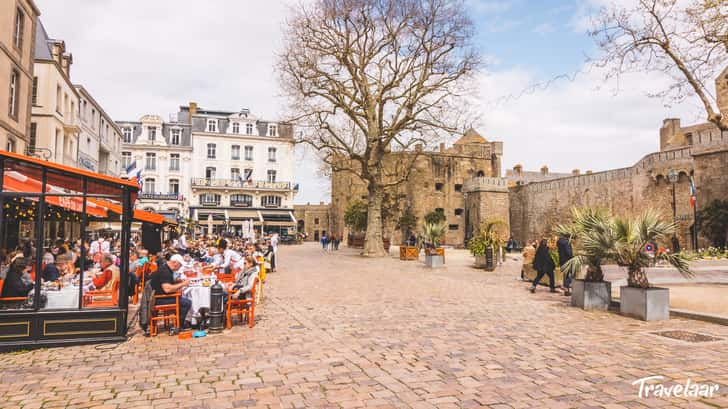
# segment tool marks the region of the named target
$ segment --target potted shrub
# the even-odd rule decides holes
[[[447,227],[446,223],[443,221],[438,223],[425,223],[423,226],[423,230],[422,234],[426,241],[426,253],[425,262],[428,267],[440,267],[444,265],[444,249],[439,247]]]
[[[397,229],[401,232],[402,238],[402,243],[400,247],[400,260],[417,260],[419,256],[419,249],[415,238],[414,242],[410,240],[411,233],[416,226],[417,221],[411,209],[407,208],[399,219],[397,225]]]
[[[577,278],[572,284],[571,305],[587,310],[595,309],[600,310],[607,310],[611,302],[611,283],[604,281],[604,275],[602,269],[602,262],[607,254],[606,250],[614,240],[612,233],[611,222],[605,211],[598,209],[581,209],[573,208],[572,213],[572,220],[570,225],[559,225],[556,229],[556,233],[569,238],[574,250],[574,257],[562,266],[562,273],[577,277],[586,268],[586,272],[583,278]]]
[[[476,268],[482,268],[492,272],[495,268],[495,257],[496,253],[502,246],[504,242],[502,235],[500,232],[500,227],[505,226],[504,222],[499,220],[483,221],[478,231],[468,242],[468,248],[475,258],[475,264]]]
[[[651,287],[644,269],[657,261],[664,261],[676,268],[682,275],[688,277],[692,276],[687,260],[681,255],[665,251],[657,251],[653,254],[649,254],[645,249],[648,243],[669,242],[677,226],[674,222],[664,222],[654,210],[648,210],[636,218],[632,219],[625,219],[615,218],[612,223],[613,235],[614,240],[609,244],[606,256],[628,270],[628,285],[620,287],[620,312],[625,315],[634,316],[647,321],[669,319],[669,288]]]

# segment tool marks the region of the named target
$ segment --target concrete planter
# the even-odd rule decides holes
[[[432,268],[436,268],[443,267],[444,265],[444,257],[439,255],[426,255],[425,258],[425,263],[428,267]]]
[[[474,258],[475,258],[475,262],[474,263],[476,268],[482,269],[486,268],[486,259],[485,255],[475,255]]]
[[[635,288],[623,285],[620,289],[620,313],[647,321],[665,320],[669,319],[669,289],[665,288],[652,287],[644,289],[642,288]]]
[[[572,284],[571,305],[586,310],[608,310],[611,300],[611,283],[603,281],[599,282],[594,282],[577,279]]]

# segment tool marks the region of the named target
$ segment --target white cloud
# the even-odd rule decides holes
[[[663,119],[670,117],[682,118],[686,122],[702,122],[699,108],[690,101],[680,106],[666,107],[662,100],[646,97],[647,93],[659,89],[666,84],[666,79],[653,74],[624,75],[616,95],[615,84],[602,84],[603,75],[595,70],[577,76],[574,81],[563,80],[553,83],[546,89],[524,94],[517,98],[508,100],[499,97],[520,94],[536,81],[532,73],[521,69],[490,73],[482,78],[481,97],[485,101],[483,107],[485,127],[482,132],[487,139],[504,141],[504,169],[521,162],[526,169],[535,170],[546,164],[551,170],[567,172],[575,168],[583,170],[602,170],[632,165],[644,155],[659,150],[659,130]],[[497,101],[493,106],[489,101]]]

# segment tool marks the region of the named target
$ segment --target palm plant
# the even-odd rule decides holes
[[[443,237],[444,237],[447,226],[445,222],[441,221],[442,222],[430,223],[424,223],[422,229],[422,233],[423,237],[431,243],[433,247],[438,247]]]
[[[611,223],[606,211],[598,208],[572,208],[572,220],[570,224],[558,225],[554,231],[558,234],[566,237],[577,247],[573,258],[565,263],[561,268],[563,273],[575,277],[586,267],[585,281],[596,282],[602,282],[604,277],[602,263],[607,256],[607,249],[613,246],[615,239],[611,227]]]
[[[485,255],[486,248],[490,248],[494,249],[502,246],[504,242],[503,234],[503,228],[508,225],[502,220],[492,219],[494,220],[487,220],[482,223],[478,231],[468,242],[468,247],[472,254],[478,256]]]

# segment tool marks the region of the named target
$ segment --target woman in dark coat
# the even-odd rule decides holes
[[[13,261],[10,267],[3,285],[1,297],[26,297],[33,287],[33,283],[25,283],[22,278],[27,266],[26,259],[21,257]]]
[[[555,280],[554,276],[555,264],[550,254],[547,242],[546,240],[541,240],[536,252],[533,263],[533,267],[538,273],[531,287],[530,291],[534,293],[538,284],[546,273],[548,274],[550,281],[550,292],[556,292],[555,287]]]

